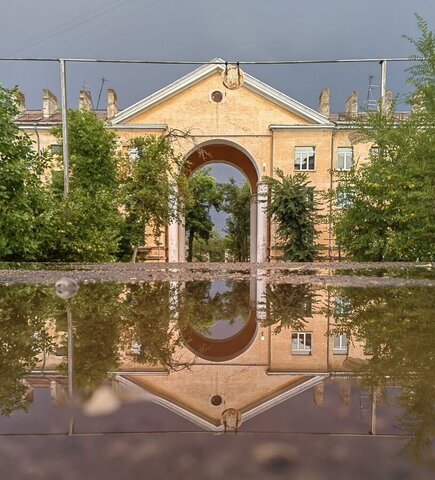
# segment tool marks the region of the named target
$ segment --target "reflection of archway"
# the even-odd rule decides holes
[[[222,339],[213,339],[205,336],[188,326],[181,332],[186,345],[194,354],[205,360],[216,362],[220,362],[230,360],[240,355],[249,348],[255,338],[257,330],[257,317],[255,309],[251,309],[249,317],[244,327],[234,335],[228,338]]]
[[[189,174],[210,163],[226,163],[239,169],[247,178],[251,188],[250,229],[250,254],[251,262],[266,262],[268,257],[267,246],[266,188],[259,174],[257,163],[249,152],[235,143],[224,140],[209,140],[197,146],[186,155],[187,173]],[[169,225],[168,232],[168,262],[185,262],[185,234],[183,226],[175,223]]]

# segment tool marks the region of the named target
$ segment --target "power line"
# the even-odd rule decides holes
[[[86,12],[85,14],[77,16],[59,25],[52,29],[48,29],[44,31],[38,36],[37,36],[32,39],[28,39],[12,46],[9,54],[12,54],[35,45],[67,31],[88,21],[98,17],[120,7],[132,0],[124,0],[120,2],[117,0],[113,0],[105,6],[91,9]]]
[[[62,61],[74,63],[95,63],[128,64],[172,65],[237,65],[284,65],[307,64],[325,64],[348,63],[370,63],[393,62],[404,62],[421,61],[425,58],[413,57],[370,58],[329,59],[320,60],[316,59],[308,60],[271,60],[249,61],[225,61],[223,60],[201,61],[162,60],[121,59],[102,59],[80,58],[64,58],[42,57],[0,57],[0,61],[23,61],[46,62],[57,62]]]

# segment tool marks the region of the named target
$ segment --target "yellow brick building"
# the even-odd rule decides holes
[[[164,134],[172,130],[189,131],[189,138],[179,140],[177,148],[192,163],[192,170],[211,163],[223,162],[234,166],[244,173],[251,185],[251,261],[263,262],[278,259],[275,229],[268,221],[266,214],[267,193],[263,177],[273,175],[277,167],[287,174],[306,171],[316,191],[327,191],[333,185],[335,169],[349,169],[354,162],[368,158],[370,144],[353,144],[349,120],[358,111],[356,91],[348,98],[345,114],[331,114],[329,106],[329,91],[325,89],[320,96],[319,111],[315,111],[247,74],[243,74],[244,82],[240,88],[232,90],[224,86],[222,76],[226,68],[222,60],[216,59],[122,111],[118,111],[116,93],[112,90],[108,91],[107,110],[95,112],[107,121],[107,127],[118,134],[122,146],[126,149],[132,137]],[[50,129],[62,121],[56,97],[45,89],[42,111],[26,111],[24,107],[16,122],[32,137],[38,150],[50,147],[56,149],[57,140],[50,134]],[[174,262],[185,260],[185,238],[183,225],[171,224],[162,235],[163,249],[153,251],[153,259]],[[338,255],[330,225],[326,223],[319,226],[319,242],[323,255],[331,258]],[[79,109],[93,109],[89,93],[81,91]],[[325,201],[324,210],[325,215],[332,206]]]

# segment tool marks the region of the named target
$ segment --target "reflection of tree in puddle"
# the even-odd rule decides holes
[[[227,319],[230,323],[249,312],[249,297],[247,284],[234,282],[227,285],[225,291],[212,293],[212,282],[189,282],[184,285],[157,282],[136,285],[104,284],[81,285],[79,292],[69,303],[73,324],[74,390],[86,397],[106,379],[109,372],[120,369],[123,352],[131,352],[136,365],[156,365],[171,369],[180,369],[180,359],[176,359],[176,350],[183,340],[179,333],[180,326],[190,325],[202,331],[212,328],[217,319]],[[0,289],[0,410],[1,414],[9,414],[14,410],[27,407],[29,403],[29,389],[24,380],[25,376],[33,369],[44,371],[46,355],[63,359],[59,366],[59,373],[66,375],[68,363],[66,352],[67,337],[66,304],[55,296],[52,287],[14,286]]]
[[[117,369],[120,361],[119,350],[121,346],[123,321],[120,296],[124,287],[114,284],[96,284],[94,285],[82,285],[76,296],[69,301],[72,315],[74,337],[73,342],[74,374],[74,388],[86,395],[90,394],[107,376],[108,372]],[[59,322],[66,317],[65,304],[62,303],[62,312],[57,318]],[[67,361],[66,357],[60,367],[62,374],[67,372]]]
[[[134,352],[134,358],[137,363],[149,365],[160,365],[168,367],[172,366],[174,362],[174,352],[179,342],[177,332],[177,327],[174,322],[176,318],[176,305],[171,305],[172,298],[176,293],[169,283],[152,282],[146,284],[129,286],[122,305],[122,313],[127,327],[126,343]]]
[[[269,326],[273,326],[273,333],[278,334],[284,329],[303,330],[308,318],[312,316],[317,307],[319,302],[318,295],[312,285],[306,284],[299,285],[285,284],[268,284],[266,290],[264,303],[267,313],[266,319],[261,323],[264,327]]]
[[[11,287],[0,287],[0,414],[9,415],[16,409],[27,409],[32,400],[32,396],[28,387],[23,380],[25,375],[36,365],[40,354],[46,355],[52,353],[54,348],[54,343],[47,324],[47,319],[53,316],[55,312],[55,300],[51,290],[44,288],[15,286]]]
[[[354,370],[363,377],[364,382],[372,392],[385,392],[388,384],[395,383],[401,385],[401,393],[396,400],[404,410],[398,421],[402,430],[413,437],[408,446],[415,454],[422,454],[430,449],[435,433],[435,325],[433,315],[435,303],[433,292],[430,288],[344,288],[330,290],[333,297],[347,300],[343,303],[351,308],[332,310],[335,326],[330,334],[346,333],[353,338],[365,342],[373,357],[367,362],[354,364]]]
[[[224,338],[239,330],[245,323],[249,315],[249,282],[235,282],[231,281],[225,282],[193,281],[187,283],[180,289],[179,300],[179,323],[181,328],[188,326],[205,337],[212,338],[220,334]],[[216,332],[216,326],[220,326],[220,332]]]

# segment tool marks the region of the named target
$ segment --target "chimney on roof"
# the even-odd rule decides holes
[[[57,101],[57,97],[49,90],[44,88],[43,93],[43,118],[47,118],[54,114],[58,109],[59,107]]]
[[[119,110],[118,107],[117,95],[114,89],[108,89],[107,92],[107,119],[109,120],[116,116]]]
[[[356,115],[358,112],[358,92],[356,91],[352,91],[352,92],[346,101],[346,113],[350,115]]]
[[[80,89],[79,102],[79,110],[84,111],[92,111],[93,109],[93,105],[90,91],[88,90],[82,89],[81,91]]]
[[[15,93],[15,103],[17,107],[20,114],[24,113],[26,110],[25,101],[25,97],[23,93],[21,91],[17,90]]]
[[[319,99],[319,113],[324,116],[328,118],[330,115],[330,89],[328,88],[324,88],[321,92]]]

